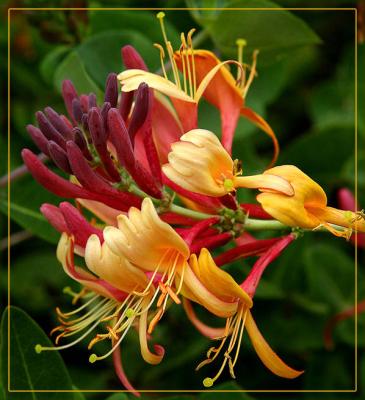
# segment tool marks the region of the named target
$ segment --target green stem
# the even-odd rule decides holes
[[[217,215],[208,214],[189,209],[173,204],[171,204],[169,210],[170,211],[175,213],[181,215],[189,217],[196,219],[202,220],[213,217],[216,217]]]
[[[245,222],[245,230],[250,231],[272,230],[275,230],[292,229],[278,221],[274,220],[262,220],[246,218],[248,219]]]

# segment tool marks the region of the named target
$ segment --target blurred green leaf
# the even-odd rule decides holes
[[[143,35],[153,42],[161,43],[163,39],[162,33],[160,29],[160,22],[156,17],[157,11],[148,12],[141,9],[136,11],[120,10],[102,10],[89,10],[90,25],[90,29],[93,35],[105,31],[134,31],[143,32]],[[170,11],[166,11],[166,17],[164,21],[167,36],[174,47],[179,46],[180,38],[179,34],[175,28],[170,22],[169,15]],[[154,50],[156,56],[158,56],[157,50]]]
[[[38,325],[23,311],[16,307],[11,307],[6,309],[3,315],[1,325],[1,356],[2,366],[7,365],[8,352],[7,354],[8,333],[10,334],[10,388],[13,390],[72,390],[73,386],[67,370],[59,353],[55,351],[44,352],[40,354],[35,353],[34,347],[38,343],[47,346],[52,346],[51,342]],[[41,393],[33,392],[31,396],[33,400],[49,399],[56,400],[75,400],[74,393]],[[8,393],[8,400],[25,400],[24,393]],[[7,369],[3,368],[1,377],[4,387],[7,387]],[[8,318],[10,312],[10,330],[8,331]]]
[[[126,395],[128,394],[122,393],[115,393],[110,396],[108,396],[108,397],[104,399],[107,400],[127,400],[130,398]]]
[[[354,131],[350,128],[337,126],[332,128],[328,128],[310,133],[297,138],[283,150],[279,156],[279,160],[278,164],[294,164],[322,185],[327,187],[332,184],[339,183],[340,172],[345,163],[354,152]]]
[[[64,45],[56,47],[45,56],[40,65],[40,72],[43,78],[47,83],[51,84],[53,81],[55,73],[59,65],[65,57],[70,50],[69,46]]]
[[[43,239],[52,243],[57,243],[60,234],[53,228],[39,211],[40,206],[45,202],[54,204],[62,201],[63,200],[47,191],[36,182],[31,175],[27,175],[12,183],[11,186],[10,213],[10,218],[21,226],[35,235]],[[8,210],[7,199],[4,192],[2,197],[0,195],[0,212],[7,214]]]
[[[76,88],[79,93],[87,93],[94,92],[99,99],[103,96],[99,88],[86,71],[84,61],[76,51],[72,51],[62,62],[58,67],[55,72],[54,77],[54,83],[59,92],[61,92],[62,81],[66,79],[70,79],[74,84]]]
[[[206,27],[208,26],[216,20],[221,12],[220,8],[225,7],[229,4],[229,0],[185,0],[186,5],[190,8],[190,12],[193,17],[197,23]]]
[[[236,391],[234,392],[230,392],[208,393],[203,393],[199,396],[199,400],[216,400],[218,396],[220,400],[229,400],[233,399],[233,395],[235,400],[250,400],[254,398],[246,393],[242,392],[235,392],[245,390],[233,381],[225,382],[214,386],[213,390],[219,390]]]
[[[139,32],[135,31],[105,31],[92,36],[79,46],[76,50],[87,72],[94,81],[98,84],[100,88],[103,88],[108,74],[112,72],[118,73],[122,71],[123,67],[121,59],[121,47],[128,44],[133,46],[144,57],[149,68],[153,71],[160,66],[159,54],[153,46],[153,43],[145,36]]]
[[[304,257],[306,276],[308,287],[307,292],[312,300],[319,300],[331,305],[335,310],[340,311],[349,306],[354,305],[354,284],[355,262],[341,249],[334,246],[321,243],[317,243],[306,250]]]
[[[247,46],[244,50],[244,54],[250,56],[245,59],[249,60],[253,51],[257,48],[260,52],[260,63],[270,63],[278,61],[285,55],[289,54],[293,49],[304,46],[319,44],[321,41],[315,32],[302,20],[289,11],[283,10],[224,10],[219,15],[214,22],[207,27],[214,42],[221,51],[230,57],[236,58],[237,54],[237,49],[236,40],[243,37],[247,42]],[[264,0],[240,0],[238,1],[232,1],[226,6],[232,8],[276,8],[280,6],[270,1]]]
[[[47,313],[58,305],[57,303],[62,295],[62,288],[68,285],[70,280],[59,263],[56,257],[56,248],[51,245],[49,250],[44,244],[43,246],[13,257],[11,264],[11,300],[17,304],[23,304],[27,311]],[[5,282],[0,287],[6,289]]]

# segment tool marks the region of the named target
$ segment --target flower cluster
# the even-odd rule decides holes
[[[365,232],[365,224],[361,213],[328,207],[325,193],[319,185],[295,166],[287,165],[272,167],[257,175],[244,175],[241,163],[231,157],[233,138],[238,119],[243,116],[272,138],[275,163],[279,148],[275,134],[265,120],[245,105],[246,94],[256,74],[256,51],[251,66],[242,63],[243,40],[238,40],[238,60],[221,61],[210,51],[193,49],[192,30],[186,35],[181,34],[181,47],[175,51],[166,35],[162,13],[158,13],[165,46],[157,45],[161,59],[161,75],[149,72],[144,61],[132,46],[122,47],[123,62],[127,69],[118,75],[111,73],[107,78],[103,102],[93,94],[78,94],[70,81],[64,81],[62,92],[68,116],[60,115],[50,107],[36,113],[38,127],[30,125],[26,128],[38,148],[70,178],[65,178],[55,173],[27,148],[22,153],[24,162],[36,180],[50,191],[64,198],[73,199],[75,203],[43,204],[40,211],[61,234],[56,255],[68,275],[82,285],[80,293],[69,291],[74,303],[81,301],[82,305],[70,312],[57,311],[60,324],[54,330],[56,347],[36,346],[36,352],[69,348],[99,329],[87,346],[94,349],[99,341],[110,340],[110,350],[105,354],[91,353],[89,360],[91,364],[112,354],[117,373],[126,388],[134,391],[123,370],[118,348],[130,329],[138,330],[141,355],[148,364],[159,364],[164,356],[164,347],[154,344],[152,348],[153,332],[170,306],[183,306],[191,322],[206,337],[217,339],[219,344],[211,347],[197,369],[220,359],[221,363],[216,374],[203,380],[204,387],[211,387],[226,368],[233,377],[245,328],[259,358],[270,371],[283,378],[295,378],[303,372],[287,366],[264,339],[253,318],[253,298],[264,269],[303,231],[321,229],[349,239],[353,231]],[[221,140],[213,133],[198,126],[198,105],[202,97],[218,109],[221,117]],[[246,257],[258,257],[243,283],[237,283],[221,266]],[[219,328],[210,327],[198,318],[193,308],[194,304],[226,322]],[[235,194],[240,188],[259,191],[256,204],[239,204]],[[273,230],[285,235],[267,239],[257,239],[249,232]],[[230,64],[238,69],[236,78],[226,67]],[[165,65],[166,53],[171,69],[171,80]],[[63,346],[59,342],[72,336],[77,337]],[[83,265],[76,265],[75,254],[83,259]],[[229,249],[221,247],[229,242],[233,244]]]

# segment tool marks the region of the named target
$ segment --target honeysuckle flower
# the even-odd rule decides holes
[[[193,192],[218,197],[223,196],[231,192],[240,187],[266,189],[283,193],[287,196],[293,195],[293,189],[288,181],[281,177],[274,174],[264,174],[249,176],[238,176],[241,172],[237,162],[233,161],[229,154],[223,147],[216,135],[208,130],[198,129],[194,129],[181,136],[180,141],[172,144],[171,151],[168,156],[168,164],[163,165],[163,172],[170,180],[184,188]]]
[[[303,372],[295,370],[285,364],[276,354],[267,343],[258,329],[252,315],[251,310],[253,303],[251,296],[240,286],[239,286],[229,274],[219,268],[215,263],[208,250],[202,248],[199,257],[192,255],[189,262],[192,269],[201,282],[209,292],[228,304],[237,304],[236,310],[227,318],[225,327],[220,338],[221,341],[219,346],[210,348],[207,353],[207,359],[200,363],[197,368],[198,370],[205,365],[214,362],[223,352],[224,356],[223,361],[217,374],[212,378],[208,377],[203,380],[204,387],[211,387],[221,374],[227,364],[232,378],[235,378],[234,368],[237,362],[242,338],[245,327],[246,328],[252,344],[257,354],[266,367],[275,374],[281,377],[292,379],[300,375]],[[190,316],[193,316],[195,323],[202,332],[206,328],[199,324],[189,308],[186,308]],[[186,296],[195,302],[196,300],[187,290]],[[208,336],[211,336],[214,331],[208,330]],[[205,306],[204,301],[199,304]]]
[[[294,191],[294,196],[288,196],[283,193],[272,191],[267,191],[263,188],[259,188],[263,192],[257,196],[257,200],[261,204],[265,211],[281,222],[289,226],[296,226],[307,229],[316,229],[320,227],[324,227],[335,235],[350,238],[353,229],[360,232],[365,232],[365,222],[361,215],[349,210],[345,211],[327,206],[327,197],[322,187],[298,168],[292,165],[285,165],[275,167],[264,172],[264,175],[274,175],[283,179],[290,183]]]
[[[240,115],[248,119],[270,136],[274,144],[275,152],[272,163],[276,160],[279,148],[275,134],[266,121],[243,103],[256,72],[256,57],[258,52],[254,52],[253,61],[249,75],[246,81],[246,67],[242,62],[242,51],[246,41],[241,39],[237,41],[239,52],[238,61],[230,60],[221,62],[212,52],[205,50],[194,50],[192,38],[195,29],[190,30],[186,37],[182,32],[181,37],[181,47],[175,53],[167,37],[163,23],[164,13],[160,12],[157,16],[160,21],[167,54],[172,67],[173,81],[169,80],[164,65],[165,50],[158,44],[154,45],[160,50],[161,66],[164,77],[149,72],[144,68],[135,67],[122,72],[117,76],[121,83],[123,92],[134,91],[141,82],[145,82],[152,88],[170,98],[180,121],[184,132],[197,128],[198,103],[203,96],[220,110],[222,125],[222,142],[227,151],[231,152],[233,137],[237,122]],[[238,75],[236,80],[226,67],[229,64],[235,64],[238,68]],[[174,129],[176,141],[181,133],[172,119],[171,123],[178,129]],[[160,109],[166,111],[166,107]],[[180,78],[179,69],[182,74]]]
[[[141,291],[141,296],[146,296],[154,281],[156,288],[150,303],[151,307],[156,298],[157,311],[149,325],[148,330],[151,334],[158,321],[162,318],[170,297],[177,305],[181,302],[178,296],[181,291],[183,284],[189,287],[190,291],[199,299],[204,298],[206,292],[197,279],[187,262],[190,252],[188,245],[176,232],[172,227],[160,219],[152,202],[149,198],[144,198],[141,209],[131,207],[127,215],[120,215],[117,219],[118,227],[107,226],[103,232],[105,244],[101,245],[98,237],[93,235],[89,238],[85,252],[87,263],[101,259],[105,247],[113,253],[116,261],[112,263],[112,255],[106,264],[99,262],[97,268],[97,275],[108,281],[111,280],[118,288],[118,278],[112,279],[108,274],[117,274],[113,270],[118,270],[118,266],[121,260],[131,266],[151,275],[149,282],[145,289]],[[227,315],[219,310],[223,303],[214,297],[207,299],[208,307],[222,315]],[[121,273],[120,279],[124,278]]]

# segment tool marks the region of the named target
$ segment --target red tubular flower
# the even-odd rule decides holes
[[[265,239],[261,240],[253,239],[253,240],[226,251],[222,253],[218,256],[214,258],[215,263],[219,266],[225,265],[238,259],[253,256],[259,255],[270,248],[281,239],[279,238],[274,238],[272,239]]]
[[[45,155],[49,156],[48,143],[48,141],[40,129],[32,125],[27,125],[27,127],[26,128],[33,141],[36,145]]]
[[[40,210],[44,216],[55,229],[60,232],[65,232],[69,235],[71,234],[64,217],[62,212],[57,206],[50,204],[44,203],[40,208]]]
[[[219,217],[215,217],[209,218],[208,219],[201,221],[197,223],[193,226],[185,231],[182,235],[180,232],[180,236],[182,236],[184,240],[188,245],[189,246],[191,246],[195,239],[203,232],[208,228],[213,225],[219,221]]]
[[[229,232],[222,232],[224,233],[219,233],[214,235],[197,240],[191,245],[190,250],[191,248],[191,253],[199,253],[199,251],[203,248],[209,249],[213,249],[217,247],[222,246],[228,243],[232,238],[232,234]]]
[[[119,163],[124,166],[142,190],[156,198],[161,198],[162,196],[161,188],[158,187],[155,180],[135,158],[129,134],[124,122],[117,109],[111,109],[108,114],[108,125],[110,133],[110,140],[114,145],[118,158]]]
[[[133,205],[138,207],[141,203],[140,199],[133,195],[117,191],[118,190],[113,191],[114,197],[104,194],[96,193],[68,181],[49,170],[30,150],[24,149],[22,152],[23,159],[28,169],[36,180],[49,191],[61,197],[70,198],[79,198],[99,201],[109,206],[122,211],[126,211]]]
[[[117,75],[114,73],[110,73],[107,78],[105,86],[105,90],[104,101],[106,103],[110,103],[111,107],[116,107],[118,102],[118,86]]]
[[[66,140],[68,139],[68,140],[72,139],[72,124],[71,126],[65,122],[61,115],[60,115],[54,110],[50,107],[46,107],[44,111],[47,116],[49,121]]]
[[[266,219],[272,219],[272,216],[269,214],[258,204],[243,203],[239,205],[249,216],[253,218]]]
[[[256,290],[257,286],[266,267],[279,256],[282,252],[290,243],[296,239],[296,235],[292,233],[284,237],[279,240],[273,245],[263,254],[260,257],[255,263],[246,279],[244,281],[240,286],[250,297],[253,297]]]
[[[54,162],[60,169],[69,174],[72,174],[72,170],[68,159],[67,154],[63,148],[59,146],[56,142],[55,142],[51,140],[48,143],[47,148],[48,146],[48,152],[50,156]]]
[[[53,227],[61,233],[65,232],[69,235],[73,235],[75,243],[78,247],[78,254],[83,253],[87,241],[90,235],[95,234],[99,237],[100,241],[103,242],[102,230],[97,228],[90,224],[80,212],[79,210],[67,202],[62,202],[58,207],[46,203],[42,205],[40,209],[42,213],[47,219]]]

